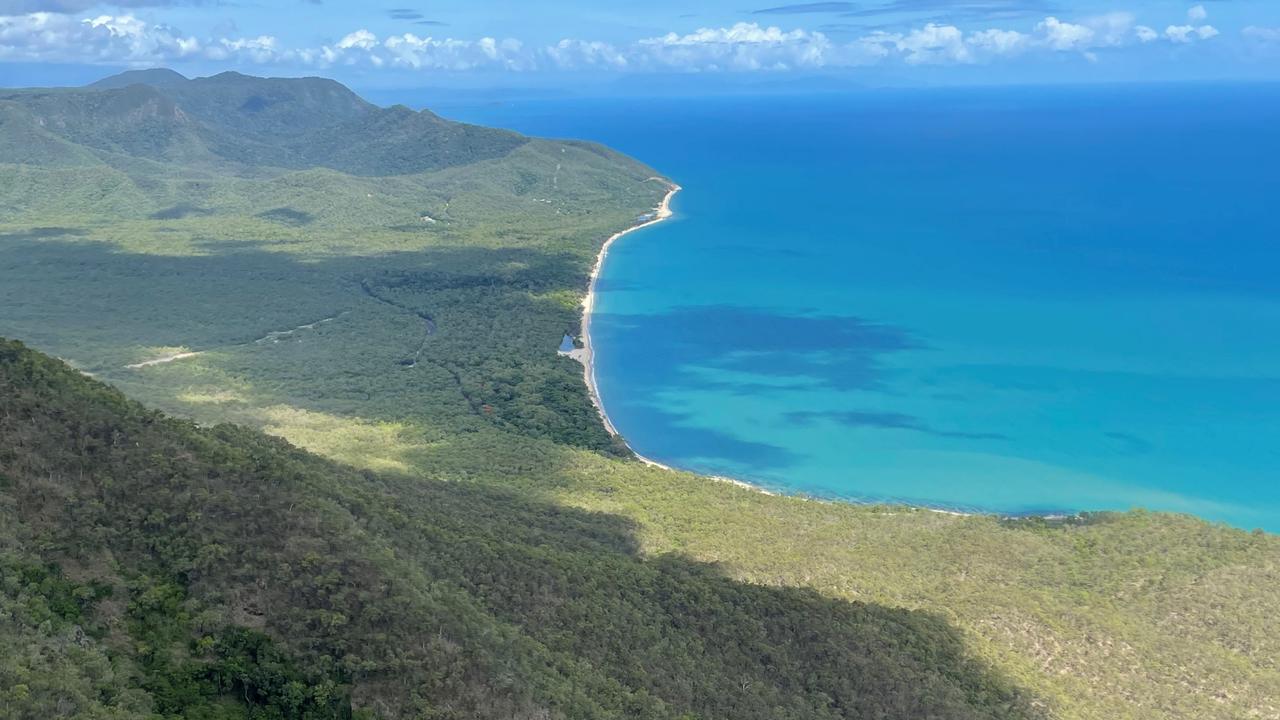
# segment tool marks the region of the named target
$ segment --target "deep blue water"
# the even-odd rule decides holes
[[[673,465],[816,495],[1018,513],[1142,507],[1189,512],[1244,527],[1280,531],[1280,87],[1242,86],[870,91],[858,95],[680,100],[569,100],[444,109],[447,115],[536,134],[597,139],[647,162],[681,183],[674,220],[623,238],[605,265],[593,328],[600,389],[610,417],[639,453]]]

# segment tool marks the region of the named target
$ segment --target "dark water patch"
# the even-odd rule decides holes
[[[900,350],[921,347],[904,329],[876,323],[858,317],[791,313],[727,305],[677,307],[662,317],[669,319],[670,330],[667,335],[688,343],[711,343],[742,352],[786,350],[792,352],[831,351],[854,347],[876,350]]]
[[[838,390],[869,389],[881,388],[879,355],[885,349],[865,346],[831,351],[822,351],[805,354],[793,354],[782,350],[765,352],[737,353],[725,356],[716,364],[721,369],[777,378],[803,379],[808,384],[822,386]],[[733,391],[739,390],[741,383],[722,379],[708,381],[707,385]]]
[[[1103,433],[1105,437],[1113,441],[1116,447],[1123,453],[1133,455],[1138,455],[1150,453],[1155,448],[1154,444],[1149,441],[1130,433],[1110,431]]]
[[[733,430],[704,427],[677,408],[664,407],[662,398],[709,391],[742,397],[761,397],[791,388],[844,390],[880,388],[883,361],[886,355],[926,347],[905,329],[849,316],[820,315],[724,305],[679,307],[659,314],[602,314],[593,325],[593,339],[597,344],[598,372],[608,377],[626,377],[626,393],[605,393],[604,404],[642,451],[656,451],[658,458],[679,462],[686,459],[744,467],[768,474],[797,466],[802,458],[794,451],[757,434],[747,438]],[[932,429],[917,421],[915,430]]]
[[[725,305],[680,307],[660,314],[602,314],[592,329],[598,335],[610,372],[647,389],[709,387],[731,390],[762,384],[761,378],[798,379],[807,383],[835,389],[866,389],[878,386],[882,356],[927,347],[905,329],[856,317],[790,313]],[[609,348],[626,347],[637,338],[644,338],[645,352],[611,353]],[[691,372],[690,367],[727,371],[722,374]],[[746,380],[732,376],[736,373],[756,376]]]
[[[595,288],[598,293],[605,292],[612,292],[616,291],[621,292],[637,291],[650,289],[650,286],[642,284],[630,279],[623,279],[604,277],[598,277],[595,284]]]
[[[627,410],[629,423],[634,423],[639,427],[668,429],[661,443],[662,455],[658,460],[676,460],[688,458],[744,464],[763,472],[782,470],[795,465],[801,459],[795,453],[781,446],[759,441],[742,439],[718,430],[687,426],[688,416],[646,405],[632,405]]]
[[[817,421],[830,421],[853,427],[866,427],[880,429],[897,429],[918,432],[938,437],[972,440],[1010,440],[1010,436],[1002,433],[958,431],[944,430],[933,427],[922,419],[911,415],[893,412],[876,412],[854,411],[834,412],[801,411],[788,413],[784,416],[787,421],[801,425],[809,425]]]

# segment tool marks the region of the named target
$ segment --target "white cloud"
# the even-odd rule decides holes
[[[131,15],[104,15],[80,19],[66,14],[44,13],[0,17],[0,59],[142,65],[197,58],[216,61],[290,65],[320,68],[349,65],[444,71],[497,70],[520,71],[549,70],[662,71],[701,72],[844,68],[896,62],[908,65],[950,65],[987,63],[1026,54],[1072,53],[1096,62],[1107,49],[1162,41],[1184,45],[1214,37],[1220,32],[1210,24],[1169,24],[1162,33],[1147,25],[1136,25],[1134,14],[1118,12],[1071,20],[1048,16],[1028,31],[998,27],[968,30],[953,25],[933,23],[900,32],[876,32],[838,43],[823,33],[743,22],[726,27],[701,28],[685,34],[673,33],[620,44],[568,38],[549,46],[533,47],[511,38],[456,39],[402,34],[383,37],[361,27],[331,45],[287,49],[273,36],[196,38],[167,26],[147,23]],[[1280,38],[1280,29],[1246,28],[1244,36],[1257,42]]]
[[[422,37],[412,33],[407,33],[380,38],[366,29],[359,29],[346,35],[334,45],[295,51],[290,59],[304,65],[322,67],[366,63],[376,68],[389,66],[417,70],[445,70],[464,71],[490,67],[522,70],[521,45],[517,40],[496,40],[488,37],[473,41],[447,38]]]
[[[922,28],[913,30],[895,41],[898,50],[903,53],[905,63],[912,64],[964,63],[972,62],[973,56],[965,43],[963,32],[953,26],[944,26],[931,23]]]
[[[176,59],[188,57],[201,52],[202,43],[194,37],[186,36],[169,26],[149,24],[130,15],[116,16],[106,14],[80,20],[67,15],[40,12],[16,16],[0,16],[0,59],[36,61],[62,61],[70,58],[88,62],[145,63],[157,57]]]
[[[969,37],[969,44],[997,55],[1012,55],[1026,50],[1032,43],[1032,38],[1028,35],[1015,31],[995,29],[991,29],[972,33]]]
[[[1245,38],[1259,42],[1270,43],[1280,43],[1280,27],[1270,27],[1248,26],[1242,30],[1242,34]]]
[[[901,59],[908,64],[939,63],[974,63],[1036,51],[1077,53],[1091,62],[1099,62],[1101,50],[1134,44],[1135,40],[1143,45],[1164,38],[1173,42],[1190,42],[1197,39],[1206,40],[1217,35],[1218,31],[1210,25],[1192,26],[1171,26],[1163,35],[1149,26],[1135,24],[1136,17],[1132,13],[1113,12],[1068,22],[1051,16],[1036,24],[1031,34],[1003,29],[988,29],[965,34],[956,27],[932,25],[904,34],[874,33],[863,39],[891,45]]]
[[[873,33],[852,44],[866,48],[877,48],[879,52],[863,53],[863,61],[872,61],[895,57],[910,65],[939,64],[968,64],[986,61],[998,57],[1015,55],[1035,47],[1035,39],[1031,36],[1017,31],[998,29],[987,29],[966,34],[956,26],[931,24],[905,33]]]
[[[1114,12],[1088,18],[1083,22],[1094,31],[1095,45],[1102,47],[1114,47],[1122,45],[1128,40],[1134,25],[1135,17],[1132,13],[1122,12]]]
[[[281,52],[278,46],[278,41],[275,37],[263,35],[255,38],[228,39],[224,38],[219,40],[217,45],[210,47],[206,55],[212,59],[219,60],[235,57],[245,58],[255,63],[262,64],[276,62],[285,58],[288,54]]]
[[[805,30],[796,30],[785,32],[776,26],[762,27],[755,23],[740,22],[729,28],[701,28],[694,32],[682,36],[673,32],[659,38],[640,40],[641,44],[673,46],[696,46],[717,44],[777,45],[796,42],[803,42],[812,37],[822,37],[820,33],[810,36]]]
[[[1194,22],[1199,22],[1207,19],[1208,13],[1203,5],[1196,5],[1187,10],[1187,15],[1188,19]]]
[[[300,60],[317,65],[364,63],[414,69],[433,69],[463,71],[483,68],[515,70],[557,69],[568,70],[600,69],[609,70],[779,70],[806,67],[823,67],[835,61],[826,56],[833,46],[824,35],[800,30],[785,31],[776,27],[762,27],[753,23],[740,23],[728,28],[705,28],[683,35],[674,33],[640,40],[625,46],[568,38],[546,47],[529,47],[514,39],[482,38],[474,41],[445,38],[421,37],[408,33],[380,39],[365,29],[353,32],[333,46],[299,53]]]
[[[874,36],[866,36],[844,44],[836,45],[831,52],[831,56],[835,65],[843,67],[853,67],[873,65],[886,60],[894,55],[896,48],[885,44]]]
[[[562,69],[593,67],[612,69],[626,69],[631,64],[626,56],[611,44],[597,41],[585,41],[570,39],[563,39],[556,44],[545,49],[544,53],[553,65]]]
[[[370,50],[377,46],[378,42],[377,37],[372,33],[366,29],[360,29],[345,36],[337,43],[336,48],[340,50],[345,50],[353,48],[357,48],[363,50]]]
[[[1197,39],[1206,40],[1214,37],[1220,34],[1218,30],[1212,26],[1208,25],[1197,26],[1187,25],[1175,26],[1171,25],[1166,28],[1164,35],[1169,41],[1178,44],[1188,44]]]
[[[826,66],[831,43],[824,34],[802,30],[784,31],[777,27],[762,27],[755,23],[740,22],[728,28],[703,28],[685,35],[670,33],[661,37],[640,40],[635,46],[640,64],[687,70],[782,70]]]
[[[381,60],[392,66],[418,70],[427,69],[457,71],[466,71],[486,68],[514,70],[531,69],[523,52],[523,45],[514,39],[498,40],[486,37],[476,41],[447,38],[420,37],[410,33],[387,37],[377,49],[378,53],[373,55],[375,65]]]
[[[1041,33],[1048,47],[1055,50],[1064,51],[1084,49],[1092,45],[1095,34],[1093,29],[1084,25],[1063,22],[1054,17],[1050,16],[1036,26],[1036,30]]]

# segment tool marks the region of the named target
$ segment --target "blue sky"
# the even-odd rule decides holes
[[[773,0],[652,0],[531,2],[511,0],[389,0],[384,4],[330,0],[126,0],[119,4],[88,0],[0,0],[0,85],[76,83],[123,67],[169,66],[192,76],[231,69],[258,74],[331,76],[364,87],[531,85],[577,87],[633,76],[695,78],[705,84],[761,81],[779,85],[802,77],[869,85],[896,85],[1207,80],[1280,80],[1280,0],[864,0],[786,4]]]

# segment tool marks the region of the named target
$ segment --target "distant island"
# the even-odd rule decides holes
[[[811,502],[643,464],[601,420],[578,361],[556,352],[564,337],[588,340],[582,307],[609,239],[662,215],[676,186],[660,171],[593,142],[543,139],[450,121],[428,111],[375,107],[333,80],[258,78],[230,72],[191,80],[169,70],[129,71],[85,88],[0,89],[0,362],[0,706],[20,717],[203,718],[1031,718],[1270,717],[1280,690],[1277,578],[1280,538],[1159,512],[1101,513],[1054,519],[951,515],[898,506]]]

